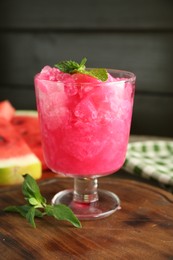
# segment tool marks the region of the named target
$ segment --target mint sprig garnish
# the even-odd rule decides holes
[[[76,62],[71,60],[67,61],[62,61],[54,65],[57,68],[63,72],[72,74],[77,72],[81,72],[85,70],[85,64],[87,60],[86,58],[83,58],[81,62],[80,63],[80,64]]]
[[[22,192],[27,202],[27,204],[20,206],[10,206],[5,208],[4,211],[9,212],[14,212],[18,213],[23,217],[25,217],[30,224],[35,228],[36,226],[35,221],[35,217],[41,218],[45,215],[51,216],[59,220],[65,220],[69,222],[76,227],[81,227],[81,223],[71,210],[70,208],[65,205],[61,204],[57,205],[51,205],[46,203],[46,199],[41,195],[39,187],[34,179],[28,174],[24,175],[24,181],[22,187]]]
[[[86,66],[85,65],[87,61],[88,60],[84,57],[81,61],[82,62],[78,63],[74,61],[71,60],[67,61],[63,61],[53,65],[61,71],[65,73],[73,74],[75,73],[79,73],[86,74],[90,76],[94,77],[102,81],[106,81],[108,78],[108,74],[106,69],[102,68],[98,68],[94,69],[86,70]]]

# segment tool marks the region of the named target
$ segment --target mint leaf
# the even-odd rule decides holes
[[[56,64],[54,66],[60,70],[65,73],[69,73],[72,74],[77,72],[81,72],[85,70],[85,64],[87,60],[86,58],[83,58],[81,62],[80,63],[80,64],[76,62],[71,60],[67,61],[63,61]]]
[[[108,74],[106,69],[98,68],[100,69],[94,69],[83,72],[83,73],[94,77],[102,81],[106,81],[108,78]]]
[[[35,228],[36,227],[35,220],[34,222],[35,217],[42,217],[47,214],[48,216],[52,216],[59,220],[66,220],[68,221],[76,227],[81,227],[81,224],[78,219],[71,210],[71,209],[66,206],[61,204],[59,205],[54,206],[47,204],[46,203],[46,199],[41,195],[40,190],[36,182],[30,175],[27,174],[23,177],[25,178],[22,186],[22,190],[26,200],[27,200],[28,204],[20,206],[10,206],[5,208],[4,211],[9,212],[15,212],[26,218],[29,223]],[[41,211],[37,208],[41,208],[42,211]]]
[[[74,61],[69,60],[71,61],[63,61],[56,64],[54,66],[63,72],[68,73],[73,73],[79,69],[80,66],[81,65]]]
[[[22,216],[26,218],[26,216],[28,212],[31,207],[30,205],[23,205],[21,206],[10,206],[5,208],[4,211],[7,212],[14,212],[18,213]],[[36,209],[35,210],[35,217],[41,217],[39,218],[43,217],[43,214],[40,210]]]
[[[87,58],[85,57],[81,60],[80,67],[80,68],[85,69],[85,65],[87,61]]]
[[[85,63],[86,65],[87,59],[84,57],[80,63],[80,64],[76,62],[71,60],[67,61],[63,61],[56,64],[54,66],[60,70],[65,73],[69,73],[71,74],[76,73],[80,73],[89,75],[98,79],[102,81],[106,81],[108,78],[108,74],[106,69],[102,68],[98,68],[90,70],[86,70]]]
[[[34,204],[38,206],[38,207],[45,203],[46,203],[46,199],[43,197],[42,196],[40,192],[39,186],[38,186],[36,181],[28,174],[24,175],[24,180],[22,188],[22,191],[24,195],[26,200],[29,202],[34,199],[35,199],[35,203]],[[32,205],[33,205],[33,203],[29,203]]]
[[[60,220],[65,220],[69,222],[75,226],[76,227],[81,227],[81,224],[78,219],[73,213],[70,208],[62,204],[58,204],[60,205],[47,205],[45,209],[45,211],[48,216],[52,216],[57,219]]]
[[[35,214],[35,208],[34,207],[30,207],[30,208],[27,213],[26,216],[27,221],[35,228],[36,228],[36,225],[34,220]]]
[[[74,71],[77,72],[81,72],[82,74],[84,70],[85,72],[85,67],[86,69],[85,65],[87,61],[87,59],[85,58],[83,58],[79,66],[78,70]]]
[[[29,198],[28,200],[29,204],[35,206],[39,206],[41,204],[38,204],[38,201],[36,199],[32,197],[33,198]]]

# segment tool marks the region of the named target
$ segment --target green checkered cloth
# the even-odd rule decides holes
[[[144,141],[140,142],[129,143],[126,156],[126,160],[123,168],[130,173],[135,174],[144,178],[153,179],[164,185],[173,186],[173,141]]]

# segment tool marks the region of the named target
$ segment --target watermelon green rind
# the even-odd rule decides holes
[[[16,110],[15,113],[15,115],[32,116],[38,116],[38,114],[36,110]]]
[[[37,157],[33,154],[29,154],[23,156],[10,159],[5,159],[0,161],[0,184],[2,185],[19,184],[23,182],[23,178],[22,175],[24,175],[27,173],[31,175],[34,179],[38,179],[40,178],[42,174],[42,170],[41,163]]]
[[[17,172],[16,171],[17,167],[19,167],[20,166],[14,166],[10,168],[7,167],[7,168],[0,169],[0,185],[11,185],[18,184],[22,183],[24,179],[23,179],[22,175],[29,174],[35,179],[39,179],[41,177],[40,170],[40,165],[36,164],[32,164],[27,166],[26,168],[24,167],[20,167],[20,170],[21,174]]]
[[[16,172],[11,169],[13,168],[8,169],[10,168],[2,168],[4,169],[0,169],[0,185],[12,185],[19,184],[23,182],[23,178],[21,174],[17,173]]]

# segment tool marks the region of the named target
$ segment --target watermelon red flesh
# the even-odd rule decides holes
[[[38,117],[37,116],[25,115],[16,115],[12,118],[11,122],[13,126],[18,132],[22,137],[28,145],[34,154],[39,158],[42,163],[42,166],[43,170],[47,169],[43,156],[41,140],[40,132],[39,127]]]
[[[14,157],[26,155],[31,153],[31,151],[30,149],[21,136],[16,132],[11,124],[9,124],[7,120],[0,118],[0,147],[1,155],[0,153],[1,159],[8,159],[10,154],[10,157]]]
[[[2,118],[8,121],[10,121],[14,115],[15,114],[15,110],[14,108],[8,100],[3,100],[5,101],[0,102],[0,118]]]

